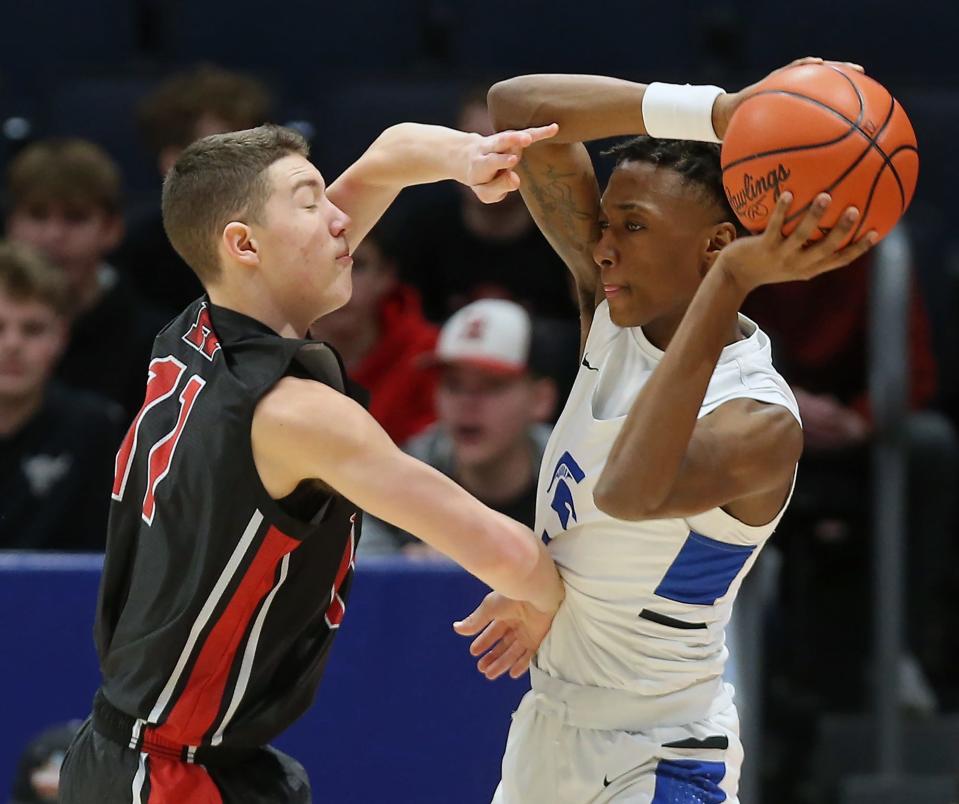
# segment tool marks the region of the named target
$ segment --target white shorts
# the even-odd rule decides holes
[[[682,725],[655,726],[636,731],[583,727],[554,688],[548,694],[537,688],[534,674],[534,688],[523,699],[513,717],[502,766],[502,779],[493,797],[493,804],[603,804],[608,801],[623,804],[738,804],[737,791],[743,757],[738,718],[729,685],[704,719]],[[590,712],[588,688],[578,687],[580,710]]]

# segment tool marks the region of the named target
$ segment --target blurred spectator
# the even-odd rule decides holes
[[[92,394],[76,391],[49,380],[67,338],[69,290],[63,274],[23,246],[0,243],[0,549],[103,550],[115,453],[122,437],[120,409],[112,402]]]
[[[744,309],[772,337],[777,362],[785,368],[801,405],[806,402],[803,417],[806,444],[814,451],[836,449],[862,442],[868,438],[871,416],[868,391],[869,274],[873,255],[867,255],[841,271],[829,272],[810,281],[762,287],[749,296]],[[923,301],[915,284],[910,306],[909,344],[911,381],[910,402],[914,409],[928,407],[935,397],[937,372],[932,350],[930,325]]]
[[[431,321],[443,321],[465,304],[480,298],[506,298],[520,303],[536,316],[575,320],[577,315],[569,273],[535,226],[520,195],[514,192],[499,204],[482,204],[468,188],[456,186],[456,196],[416,211],[395,233],[395,249],[403,278],[418,288],[423,295],[424,312]],[[484,90],[467,96],[459,112],[455,127],[484,135],[495,133],[487,110]]]
[[[796,393],[803,420],[806,447],[800,466],[791,510],[780,530],[787,537],[787,572],[815,584],[816,594],[807,597],[801,589],[790,612],[806,621],[793,640],[805,656],[786,659],[793,668],[803,667],[813,685],[837,707],[850,708],[864,701],[863,675],[835,672],[813,658],[833,649],[856,667],[868,656],[869,628],[858,628],[851,634],[848,622],[868,622],[873,598],[870,589],[872,550],[868,522],[874,497],[871,482],[872,421],[868,385],[869,360],[882,360],[884,356],[868,354],[870,254],[842,270],[823,274],[808,282],[762,287],[748,298],[744,311],[770,335],[777,363]],[[945,598],[949,557],[955,555],[957,462],[956,436],[945,417],[928,409],[936,392],[936,368],[931,348],[929,321],[915,284],[910,306],[909,347],[910,375],[909,400],[913,409],[906,426],[908,458],[908,642],[929,671],[941,673],[948,626],[940,601]],[[795,564],[813,562],[815,570]]]
[[[143,135],[156,158],[159,174],[164,177],[183,150],[195,140],[213,134],[251,128],[268,121],[273,101],[266,86],[252,77],[206,65],[172,76],[142,101],[138,116]],[[172,314],[177,313],[203,293],[195,275],[176,253],[165,236],[158,201],[155,208],[134,214],[127,237],[114,260],[146,297]]]
[[[350,378],[370,391],[369,411],[395,442],[402,443],[435,421],[435,373],[417,364],[417,357],[432,352],[436,344],[438,329],[423,318],[418,294],[415,289],[398,281],[395,262],[384,253],[375,233],[367,236],[354,253],[352,297],[346,305],[315,322],[311,328],[311,337],[331,343],[341,354]]]
[[[73,315],[70,340],[57,371],[59,377],[74,387],[93,390],[119,403],[131,419],[143,401],[147,367],[154,337],[166,319],[140,297],[115,268],[105,262],[105,256],[114,249],[122,237],[121,182],[118,167],[104,151],[92,143],[76,139],[52,139],[35,143],[18,154],[9,167],[7,186],[8,202],[7,233],[11,239],[30,245],[45,255],[53,264],[63,270],[69,286]]]
[[[78,719],[48,728],[29,743],[20,759],[9,804],[55,804],[59,799],[59,774],[67,749],[82,723]]]
[[[511,301],[481,300],[462,308],[443,326],[432,361],[440,372],[437,400],[438,424],[405,444],[406,452],[442,471],[491,508],[532,527],[534,523],[538,472],[550,430],[544,423],[552,417],[557,401],[556,383],[540,371],[539,335],[524,309]],[[367,554],[403,548],[410,552],[426,554],[432,552],[413,538],[367,516],[361,548]]]

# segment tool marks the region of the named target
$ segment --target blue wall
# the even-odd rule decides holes
[[[485,592],[483,585],[455,567],[404,563],[388,559],[366,559],[358,569],[343,629],[336,643],[314,707],[275,744],[301,761],[310,774],[316,800],[370,804],[388,801],[397,804],[478,804],[489,801],[499,775],[499,764],[512,711],[529,682],[487,681],[475,671],[465,640],[453,634],[450,623],[468,613]],[[0,801],[8,794],[19,754],[30,737],[52,723],[85,716],[99,677],[92,639],[92,625],[101,560],[98,556],[53,556],[0,554],[0,644],[6,648],[0,666],[0,689],[4,689],[4,728],[0,730]]]

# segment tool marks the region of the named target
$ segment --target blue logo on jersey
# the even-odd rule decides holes
[[[558,515],[564,530],[568,529],[569,521],[578,522],[572,492],[567,480],[571,479],[578,485],[586,475],[568,451],[563,453],[554,470],[552,479],[546,493],[552,492],[555,483],[555,492],[550,503],[551,507]]]

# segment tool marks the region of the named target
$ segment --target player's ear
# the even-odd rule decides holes
[[[247,224],[236,221],[230,221],[224,228],[221,238],[221,248],[231,260],[238,262],[247,267],[256,267],[259,263],[259,247],[251,229]]]
[[[702,254],[701,275],[704,276],[724,248],[734,241],[737,236],[736,227],[730,222],[722,222],[708,230]]]

